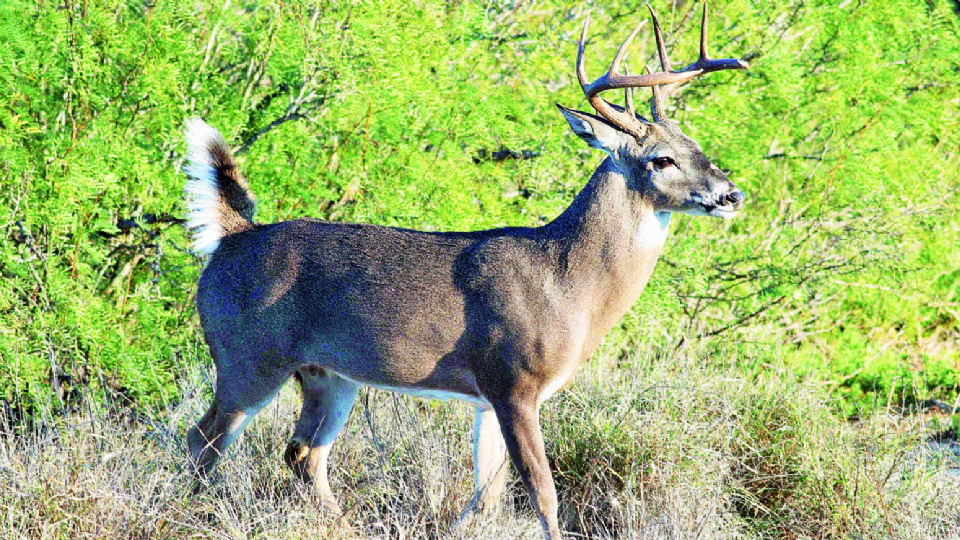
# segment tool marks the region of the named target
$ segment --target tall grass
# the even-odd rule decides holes
[[[958,466],[923,444],[929,430],[920,417],[902,417],[892,409],[859,423],[843,421],[817,381],[801,380],[774,364],[750,381],[729,358],[695,354],[666,357],[646,351],[624,360],[601,358],[585,368],[567,389],[545,405],[541,414],[560,496],[562,527],[574,538],[955,538],[960,524],[960,479],[949,470]],[[0,450],[0,537],[11,538],[540,538],[541,532],[519,483],[511,484],[498,513],[452,527],[471,494],[471,407],[455,402],[423,401],[365,389],[333,453],[332,482],[346,515],[339,521],[322,512],[309,489],[294,480],[279,459],[297,417],[299,396],[290,384],[229,451],[211,481],[195,481],[184,447],[183,432],[201,413],[208,400],[209,379],[195,368],[184,374],[177,401],[164,411],[111,410],[84,398],[69,416],[55,416],[44,409],[30,425],[4,422]]]

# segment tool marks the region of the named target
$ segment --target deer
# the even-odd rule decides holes
[[[557,392],[590,357],[606,333],[640,297],[663,250],[672,213],[732,218],[745,206],[745,195],[664,112],[664,100],[680,85],[708,72],[749,67],[743,59],[710,59],[707,53],[707,9],[704,3],[698,60],[679,70],[671,67],[655,11],[648,3],[662,71],[632,75],[621,69],[627,48],[646,22],[641,22],[619,48],[606,74],[590,82],[583,63],[590,15],[584,19],[575,69],[583,93],[597,114],[557,106],[574,133],[592,147],[608,154],[567,209],[546,225],[463,232],[428,232],[366,224],[344,224],[308,218],[269,224],[254,223],[255,199],[222,134],[199,119],[187,120],[187,214],[195,251],[207,257],[196,292],[196,307],[217,373],[213,402],[186,437],[199,476],[209,474],[224,451],[292,376],[302,389],[302,409],[283,458],[296,477],[312,485],[322,507],[338,515],[341,511],[327,479],[331,448],[347,420],[361,385],[432,399],[458,399],[474,405],[474,492],[461,518],[494,508],[504,488],[509,455],[548,539],[561,539],[557,498],[539,419],[540,405]],[[631,89],[651,87],[650,120],[636,113]],[[625,103],[621,108],[601,97],[601,92],[623,88]]]

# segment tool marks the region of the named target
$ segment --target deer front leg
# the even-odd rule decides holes
[[[558,504],[554,482],[550,471],[539,421],[538,407],[536,401],[537,392],[522,392],[516,387],[509,398],[498,400],[493,404],[509,454],[521,477],[536,512],[544,528],[546,540],[560,540],[561,536],[558,523]]]
[[[477,512],[489,512],[497,507],[505,485],[507,470],[507,452],[495,411],[484,407],[476,407],[475,412],[474,439],[474,467],[475,489],[474,493],[458,521],[463,522]]]

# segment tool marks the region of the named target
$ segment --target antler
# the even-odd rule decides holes
[[[749,63],[740,59],[709,59],[707,52],[707,5],[704,1],[701,31],[700,54],[697,61],[678,71],[673,71],[665,49],[658,19],[652,7],[647,3],[653,22],[660,60],[663,71],[641,75],[620,74],[620,68],[628,46],[647,21],[641,22],[621,45],[616,54],[607,73],[592,82],[588,81],[584,66],[584,55],[589,16],[585,19],[578,48],[577,67],[577,74],[582,90],[595,110],[620,129],[638,136],[645,130],[643,126],[645,120],[638,119],[634,111],[630,88],[651,87],[653,92],[652,114],[655,122],[664,118],[663,101],[676,87],[696,77],[710,72],[728,69],[746,69]],[[620,88],[626,89],[626,110],[621,110],[599,96],[602,91]],[[666,88],[660,89],[661,84]]]

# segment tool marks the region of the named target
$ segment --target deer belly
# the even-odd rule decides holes
[[[423,398],[439,400],[449,400],[454,399],[468,402],[479,406],[490,407],[490,404],[483,397],[435,389],[426,389],[406,387],[397,387],[382,385],[368,385],[376,388],[413,396]]]
[[[342,377],[362,385],[393,392],[422,398],[440,400],[458,400],[463,401],[479,406],[490,408],[491,406],[489,402],[477,393],[474,394],[434,388],[411,386],[386,384],[382,382],[375,382],[355,379],[341,373],[336,373]]]

